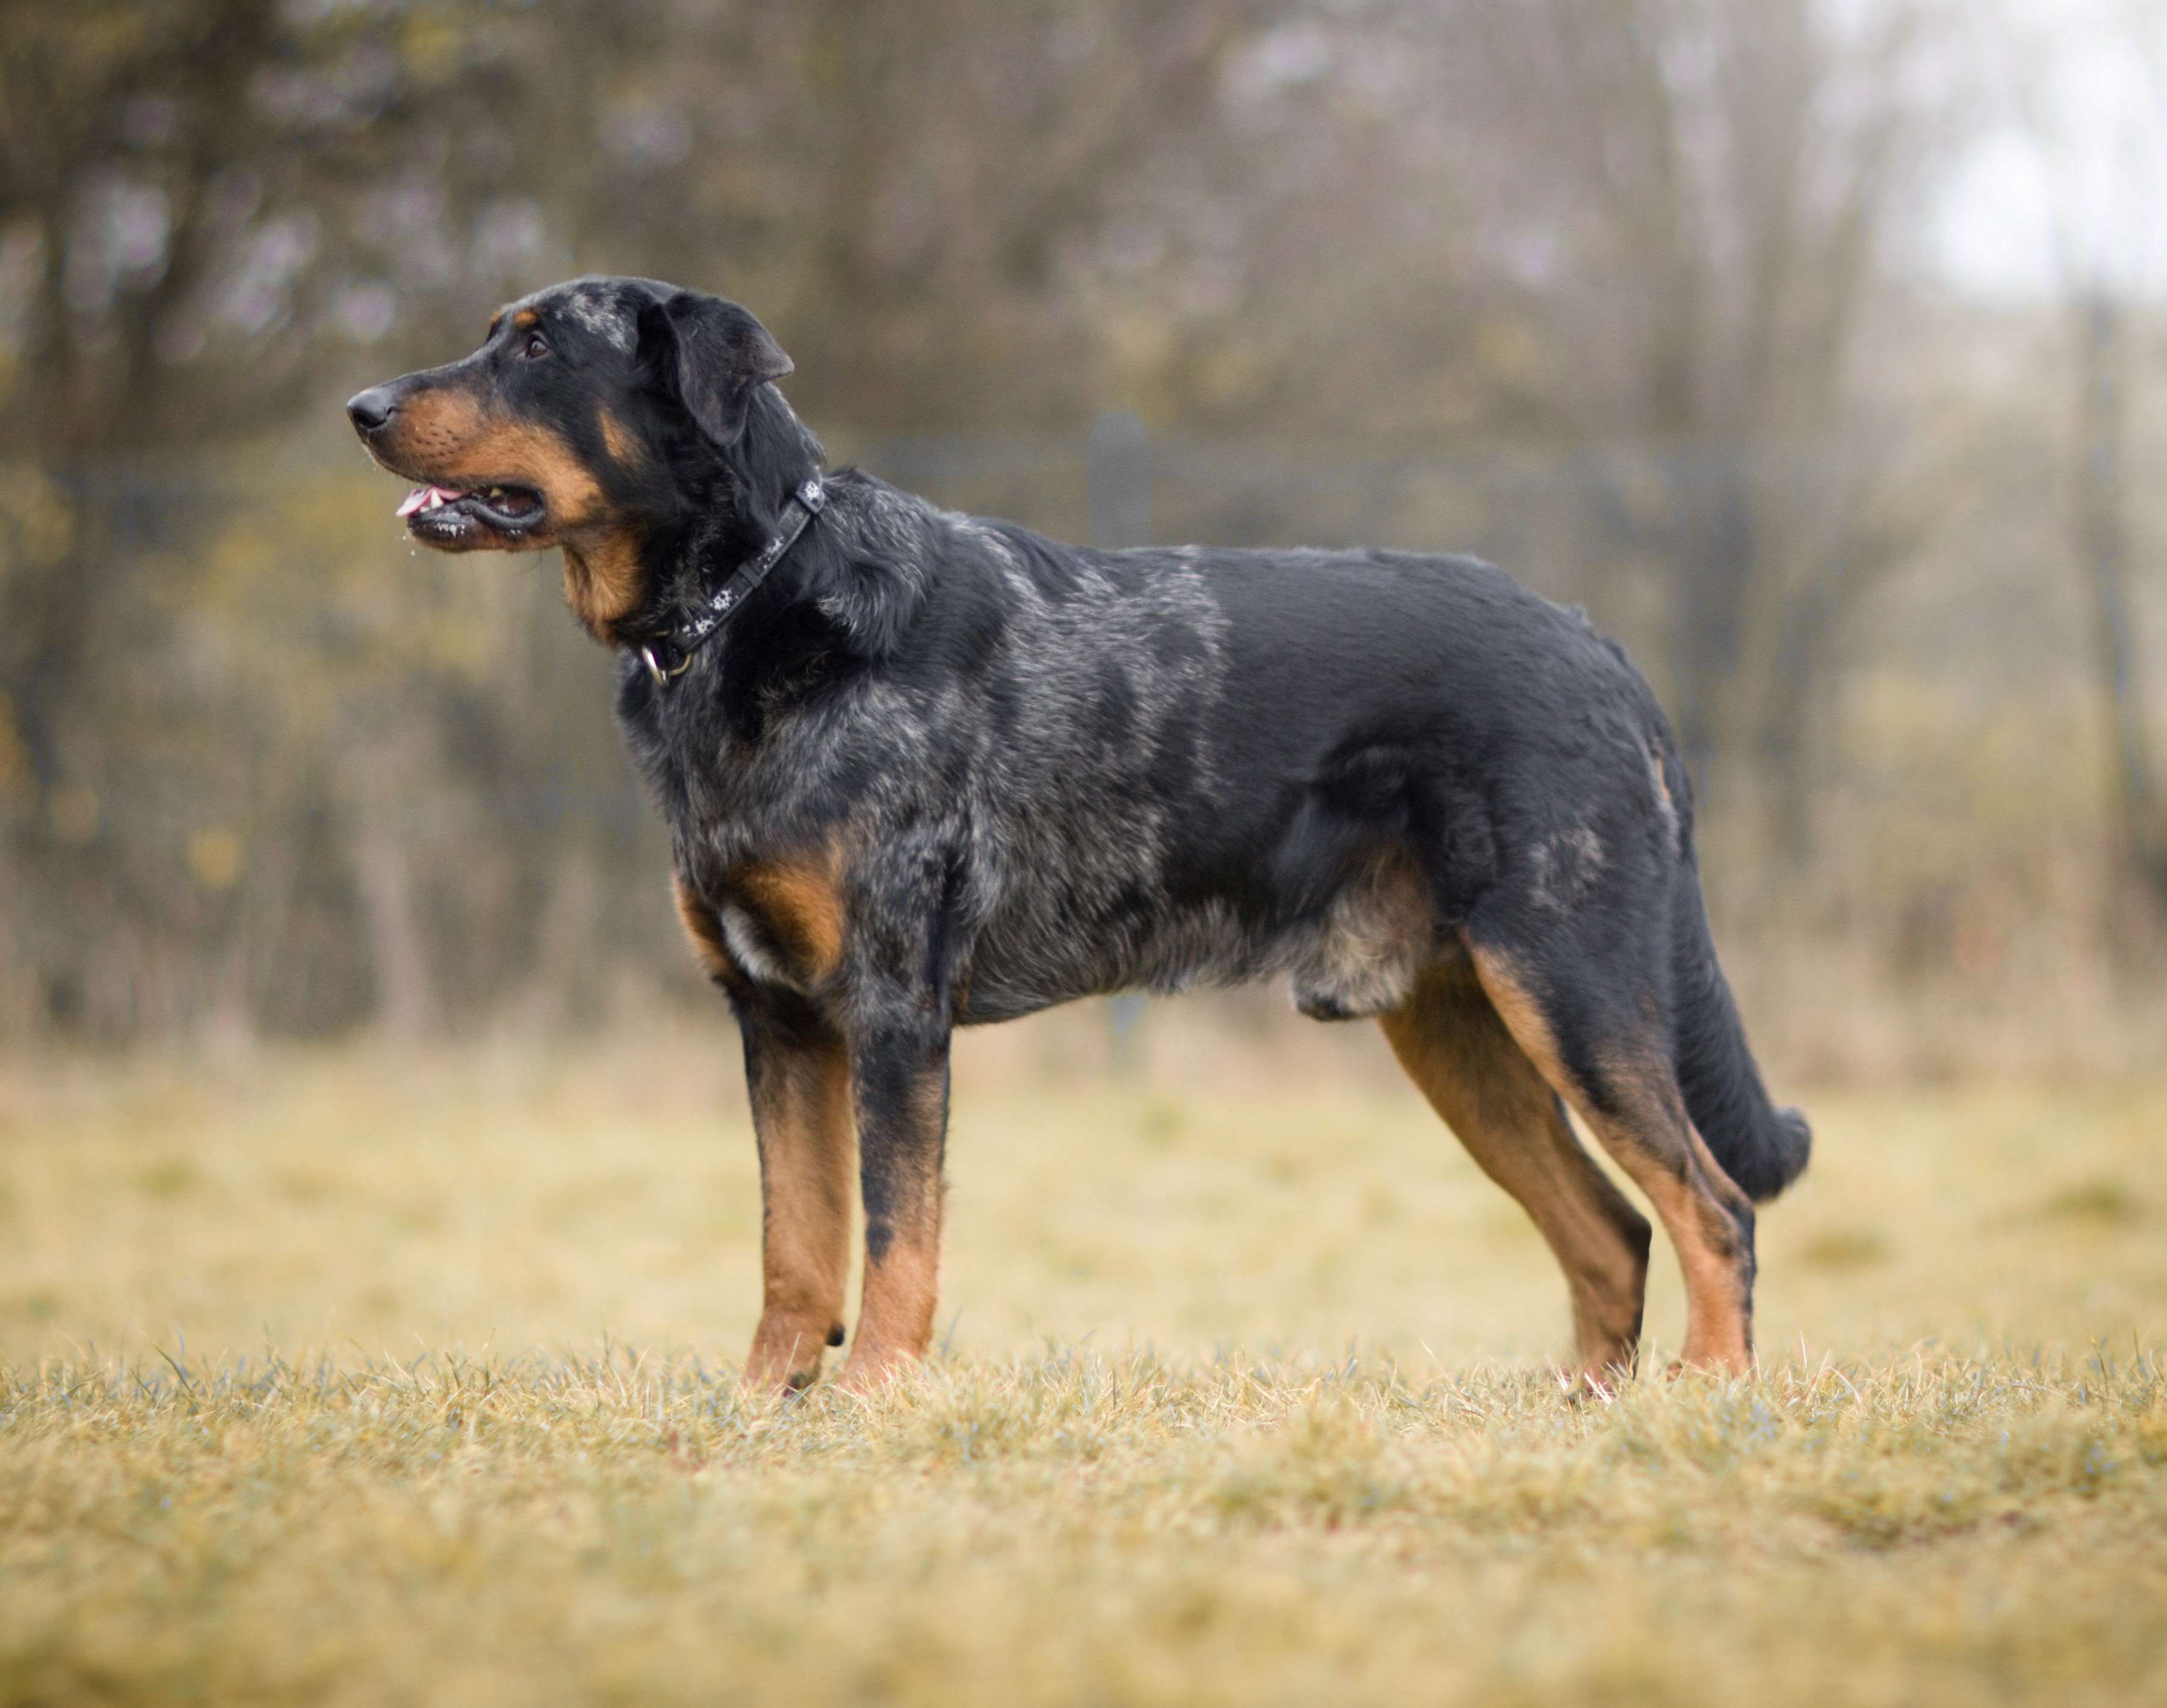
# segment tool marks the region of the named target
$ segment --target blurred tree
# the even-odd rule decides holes
[[[2130,334],[2130,300],[2159,282],[2147,234],[2133,238],[2122,210],[2144,199],[2136,183],[2156,179],[2156,145],[2167,124],[2167,16],[2158,5],[2112,0],[2085,15],[2086,47],[2113,40],[2148,72],[2149,98],[2115,109],[2111,96],[2080,109],[2072,106],[2065,40],[2020,11],[1996,8],[2007,96],[2023,134],[2055,183],[2073,190],[2051,199],[2052,268],[2062,302],[2074,396],[2066,459],[2072,484],[2071,542],[2091,610],[2092,669],[2105,715],[2118,814],[2118,862],[2161,919],[2167,919],[2167,797],[2159,785],[2152,751],[2145,665],[2131,586],[2127,474],[2133,390],[2140,370]],[[2104,220],[2097,189],[2101,179],[2115,188]]]
[[[427,241],[456,208],[487,211],[511,151],[501,140],[516,90],[517,31],[477,29],[490,8],[450,6],[341,7],[229,0],[149,7],[98,0],[63,8],[9,0],[0,40],[0,456],[36,465],[72,517],[64,551],[11,555],[0,592],[0,698],[27,776],[8,819],[13,1006],[38,1002],[65,1018],[91,1005],[119,1025],[144,1022],[165,1006],[157,977],[94,978],[84,920],[135,920],[142,935],[204,927],[158,898],[169,864],[124,816],[157,790],[139,773],[143,729],[116,719],[115,687],[93,667],[125,637],[156,653],[144,617],[162,602],[143,576],[156,552],[215,518],[183,482],[145,483],[143,456],[171,448],[263,440],[305,405],[321,402],[326,353],[389,329],[399,298],[373,266],[396,250],[411,298],[454,295],[470,278]],[[286,650],[268,646],[254,666],[267,680],[289,681]],[[121,469],[135,502],[112,502]],[[127,967],[155,966],[156,955],[130,954]]]
[[[2113,753],[2122,857],[2131,874],[2148,888],[2154,906],[2167,911],[2167,802],[2163,802],[2151,755],[2144,678],[2129,586],[2125,492],[2130,364],[2127,358],[2121,306],[2108,289],[2097,285],[2076,294],[2071,305],[2078,359],[2076,422],[2073,458],[2076,545],[2092,604],[2096,667]]]
[[[600,664],[501,599],[506,581],[432,563],[387,586],[365,521],[269,441],[302,411],[332,422],[360,347],[386,369],[460,347],[501,297],[585,267],[675,274],[750,297],[806,349],[808,411],[877,425],[1059,416],[1092,387],[1066,256],[1089,239],[1105,193],[1158,142],[1207,117],[1215,60],[1244,8],[1137,0],[1094,14],[964,0],[909,13],[834,3],[787,13],[728,0],[564,0],[554,5],[220,0],[156,8],[103,0],[66,9],[7,0],[0,56],[0,456],[43,471],[11,481],[0,611],[6,1010],[105,1032],[163,1027],[207,1012],[311,1028],[363,1009],[417,1034],[550,958],[559,985],[592,984],[580,963],[612,905],[597,869],[628,853],[619,820],[637,811],[594,690]],[[269,943],[324,930],[360,947],[359,965],[301,992]],[[162,459],[228,445],[223,480]]]
[[[1803,835],[1807,710],[1848,607],[1905,535],[1874,522],[1873,448],[1835,454],[1861,423],[1854,356],[1873,304],[1884,239],[1952,127],[1950,83],[1920,75],[1922,57],[1946,38],[1940,9],[1925,0],[1841,9],[1805,0],[1534,0],[1510,8],[1470,6],[1452,18],[1454,35],[1474,43],[1452,85],[1491,145],[1475,183],[1486,241],[1519,278],[1553,362],[1552,411],[1579,432],[1627,436],[1663,452],[1668,495],[1651,541],[1670,582],[1672,698],[1688,761],[1703,786],[1721,782],[1718,758],[1758,756],[1779,799],[1789,840]],[[1855,519],[1831,536],[1832,509]]]
[[[0,2],[0,1029],[59,1022],[86,1032],[326,1031],[365,1019],[418,1036],[518,1003],[559,1021],[598,1012],[626,963],[675,965],[653,835],[607,723],[604,660],[569,629],[535,566],[400,556],[383,481],[367,474],[337,416],[354,384],[465,348],[499,300],[578,270],[670,276],[749,301],[797,358],[792,400],[840,445],[966,432],[988,465],[1035,432],[1078,452],[1094,413],[1134,410],[1166,451],[1161,522],[1231,540],[1376,539],[1493,549],[1552,591],[1586,598],[1652,663],[1704,780],[1769,779],[1778,842],[1803,850],[1847,645],[1863,650],[1861,602],[1937,533],[1956,494],[1920,403],[1959,345],[1921,353],[1882,257],[1952,124],[1952,0],[1443,0],[1428,6],[1319,0],[931,0],[906,7],[719,0]],[[1082,458],[1011,464],[1001,502],[1081,512]]]

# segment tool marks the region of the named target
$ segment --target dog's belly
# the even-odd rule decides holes
[[[1395,1010],[1407,1000],[1423,971],[1438,957],[1447,936],[1428,885],[1412,857],[1395,849],[1362,870],[1337,894],[1322,919],[1304,935],[1289,970],[1294,1003],[1306,1015],[1322,1021],[1375,1016]]]
[[[1009,1020],[1084,996],[1139,989],[1168,995],[1198,988],[1222,988],[1285,975],[1295,1005],[1315,1019],[1347,1019],[1380,1015],[1401,1005],[1441,947],[1435,909],[1413,861],[1395,851],[1361,869],[1315,917],[1274,926],[1258,925],[1227,899],[1212,898],[1078,926],[1072,912],[1029,896],[997,914],[976,942],[956,1016],[962,1024]]]
[[[1232,906],[1206,902],[1140,919],[1104,920],[1080,926],[1057,910],[1015,909],[988,923],[972,956],[962,1020],[977,1024],[1013,1018],[1082,997],[1141,989],[1164,993],[1240,983],[1269,970],[1269,942],[1244,929]]]

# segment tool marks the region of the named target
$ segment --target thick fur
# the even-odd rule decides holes
[[[681,903],[704,965],[730,997],[765,1084],[784,1085],[778,1058],[848,1060],[870,1265],[854,1366],[872,1373],[923,1349],[937,1238],[948,1032],[1099,993],[1284,980],[1301,1011],[1319,1018],[1396,1017],[1402,1058],[1502,1062],[1575,1107],[1661,1210],[1689,1269],[1688,1355],[1735,1364],[1750,1345],[1751,1211],[1798,1175],[1809,1151],[1804,1118],[1770,1106],[1710,942],[1695,865],[1691,795],[1670,729],[1640,675],[1588,623],[1470,558],[1381,552],[1078,549],[1009,522],[952,513],[850,469],[828,475],[826,510],[680,680],[657,685],[633,650],[776,532],[788,491],[821,464],[821,452],[770,379],[789,363],[743,309],[645,280],[583,280],[515,305],[474,358],[379,389],[400,407],[367,439],[386,466],[427,481],[448,470],[402,442],[400,415],[538,427],[599,495],[571,521],[629,554],[631,584],[575,607],[598,638],[623,650],[617,717],[670,827]],[[840,1318],[831,1240],[813,1277],[774,1279],[755,1365],[775,1379],[808,1380]],[[1496,1048],[1424,1056],[1421,1032],[1471,1014]],[[1592,1372],[1633,1359],[1638,1297],[1629,1318],[1581,1348]],[[550,493],[551,521],[511,545],[556,543],[555,467],[486,471]],[[1592,1191],[1577,1164],[1558,1175],[1577,1203]],[[762,1117],[762,1142],[806,1119]],[[1638,1215],[1603,1200],[1609,1225]],[[479,403],[439,409],[446,389]]]

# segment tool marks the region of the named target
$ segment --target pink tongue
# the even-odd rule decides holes
[[[415,489],[398,507],[396,514],[400,518],[405,518],[424,510],[431,509],[464,496],[456,490],[428,485]]]

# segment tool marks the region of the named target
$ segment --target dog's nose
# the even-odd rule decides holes
[[[375,386],[363,390],[350,399],[347,406],[347,412],[358,430],[364,434],[380,430],[389,419],[396,406],[395,400],[389,387]]]

